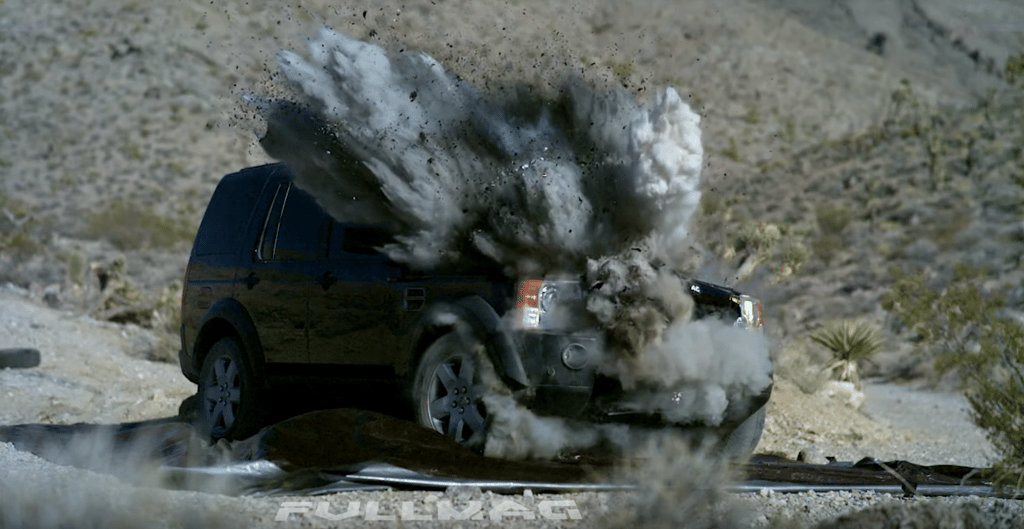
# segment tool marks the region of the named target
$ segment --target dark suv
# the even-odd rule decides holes
[[[521,402],[536,413],[598,421],[625,420],[629,414],[613,408],[619,387],[600,377],[592,357],[599,339],[594,332],[561,317],[556,325],[550,317],[553,304],[571,307],[582,300],[580,281],[511,281],[484,259],[429,272],[416,271],[392,261],[377,250],[392,238],[379,227],[348,224],[326,215],[310,195],[296,187],[285,165],[275,164],[246,169],[224,177],[212,197],[195,240],[185,276],[182,306],[180,367],[187,378],[197,384],[198,423],[213,438],[244,438],[259,429],[266,393],[282,374],[335,375],[351,379],[386,379],[397,383],[419,423],[479,449],[488,426],[479,352],[483,351],[497,376]],[[697,281],[688,282],[698,315],[722,317],[743,327],[761,330],[760,302],[731,290]],[[730,403],[729,425],[736,450],[749,453],[759,441],[769,389],[749,402]]]

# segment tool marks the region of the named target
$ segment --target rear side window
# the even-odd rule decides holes
[[[252,181],[231,175],[224,178],[215,190],[205,213],[193,245],[193,251],[198,255],[232,254],[239,251],[240,235],[244,229],[261,190],[262,185],[251,185]]]
[[[378,249],[387,244],[394,242],[393,236],[383,228],[375,226],[357,225],[347,225],[334,220],[331,236],[329,255],[329,259],[340,259],[350,254],[367,255],[376,255],[380,253]]]
[[[278,186],[269,212],[258,248],[258,258],[267,261],[315,260],[323,255],[327,225],[325,214],[310,195],[290,184],[286,183]]]

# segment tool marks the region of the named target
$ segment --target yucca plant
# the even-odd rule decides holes
[[[872,324],[862,321],[841,320],[828,323],[821,329],[810,335],[810,339],[832,352],[835,358],[835,362],[826,367],[826,371],[835,375],[838,380],[858,384],[858,362],[870,358],[879,352],[884,345],[884,341],[879,331]]]

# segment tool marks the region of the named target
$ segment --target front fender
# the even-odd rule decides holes
[[[200,321],[199,331],[193,348],[189,351],[191,359],[182,359],[183,372],[187,364],[189,370],[184,374],[193,382],[197,381],[205,355],[211,345],[224,336],[233,335],[238,337],[244,348],[244,353],[257,380],[262,382],[266,380],[265,371],[265,364],[262,347],[256,328],[247,310],[235,298],[224,298],[212,304]]]
[[[412,355],[413,365],[418,355],[440,334],[437,329],[455,326],[460,321],[468,325],[483,341],[490,358],[503,381],[512,389],[520,389],[530,385],[515,341],[494,308],[482,298],[474,295],[432,306],[421,322],[414,341],[416,354]],[[415,367],[410,364],[409,371]]]

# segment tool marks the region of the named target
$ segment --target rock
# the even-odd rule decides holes
[[[819,465],[828,463],[829,461],[819,448],[815,446],[808,446],[799,452],[797,456],[797,461]]]
[[[51,284],[44,288],[42,299],[45,304],[51,308],[59,308],[61,304],[61,289],[59,284]]]
[[[852,382],[838,381],[828,381],[819,391],[831,399],[835,399],[854,409],[859,409],[863,403],[865,396],[863,392],[859,391]]]
[[[7,349],[0,349],[0,369],[5,368],[29,368],[38,366],[41,361],[41,355],[38,349],[31,348],[11,348]]]

